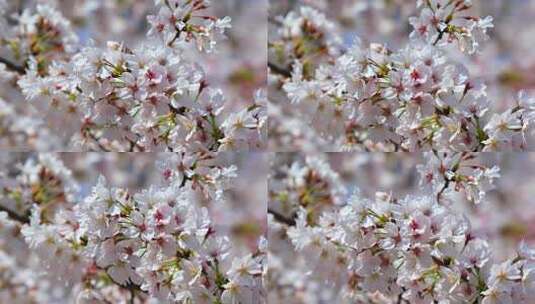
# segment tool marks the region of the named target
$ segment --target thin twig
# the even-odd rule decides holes
[[[402,291],[399,293],[397,301],[397,304],[401,304],[406,303],[404,302],[407,300],[403,299],[403,295],[406,291],[406,288],[404,287],[402,287]]]
[[[111,150],[107,149],[100,141],[100,140],[96,135],[91,132],[91,130],[87,130],[87,134],[97,145],[102,151],[107,152],[111,152]]]

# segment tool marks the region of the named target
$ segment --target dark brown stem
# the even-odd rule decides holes
[[[433,44],[431,45],[436,46],[438,42],[442,40],[444,33],[445,32],[441,30],[440,32],[439,30],[439,34],[436,39],[433,43]]]
[[[405,303],[405,299],[404,301],[403,296],[404,292],[405,294],[406,288],[403,287],[401,292],[398,296],[397,302],[395,303],[400,304],[401,304]]]
[[[30,220],[29,216],[23,215],[21,215],[14,211],[0,204],[0,211],[2,211],[6,212],[11,219],[17,221],[21,223],[26,224],[30,222]]]
[[[135,296],[136,296],[135,294],[136,290],[134,289],[130,289],[130,298],[129,302],[130,304],[134,304],[135,302]]]
[[[19,66],[12,62],[2,57],[0,57],[0,63],[1,63],[5,64],[7,68],[22,75],[23,74],[25,74],[25,68],[21,66]]]
[[[291,71],[282,67],[281,67],[274,63],[268,61],[268,66],[272,72],[276,73],[289,78],[292,76],[291,73]]]
[[[269,209],[268,207],[268,213],[272,214],[275,219],[276,220],[280,222],[284,223],[290,226],[294,226],[296,224],[295,217],[296,216],[293,216],[290,218],[285,217],[285,216],[278,212],[272,209]]]
[[[169,47],[172,47],[176,40],[180,37],[181,33],[181,32],[177,27],[177,31],[174,37],[173,38],[168,44]]]
[[[449,187],[450,183],[450,180],[448,179],[446,179],[446,181],[443,186],[439,191],[437,194],[437,202],[440,203],[440,200],[445,190]]]

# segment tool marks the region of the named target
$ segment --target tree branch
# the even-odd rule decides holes
[[[129,302],[130,304],[134,304],[135,302],[136,293],[135,295],[135,289],[130,289],[130,298]]]
[[[280,66],[274,63],[268,61],[268,66],[272,72],[276,73],[289,78],[292,76],[291,71]]]
[[[29,216],[21,215],[14,211],[0,204],[0,211],[2,211],[6,212],[11,219],[17,221],[21,223],[26,224],[30,223],[30,219]]]
[[[101,143],[99,138],[94,134],[93,133],[90,129],[87,129],[87,134],[89,137],[89,138],[93,140],[102,151],[107,152],[112,152],[108,149]]]
[[[25,74],[25,68],[21,66],[19,66],[12,62],[2,57],[0,57],[0,63],[1,63],[5,64],[7,68],[22,75],[23,74]]]
[[[395,303],[400,304],[402,304],[406,301],[403,299],[403,295],[406,291],[406,288],[404,287],[402,287],[402,291],[401,292],[398,296],[397,302]]]
[[[294,226],[296,224],[295,217],[295,216],[290,217],[292,218],[288,218],[276,211],[268,208],[268,213],[272,214],[275,219],[276,220],[280,222],[284,223],[290,226]]]

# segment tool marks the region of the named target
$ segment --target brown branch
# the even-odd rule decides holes
[[[130,304],[134,304],[135,302],[135,298],[136,296],[135,291],[134,289],[130,289],[130,298],[129,302]]]
[[[398,298],[396,303],[398,304],[402,304],[406,302],[405,301],[407,300],[403,299],[403,295],[406,291],[406,288],[404,287],[402,287],[402,291],[399,293]]]
[[[294,226],[296,224],[295,217],[296,216],[293,216],[290,218],[285,217],[285,216],[278,212],[272,209],[269,209],[268,207],[268,213],[272,214],[275,219],[276,220],[280,222],[284,223],[290,226]]]
[[[1,63],[5,64],[7,68],[22,75],[23,74],[25,74],[25,68],[21,66],[19,66],[12,62],[2,57],[0,57],[0,63]]]
[[[21,223],[26,224],[30,223],[30,219],[29,216],[25,215],[21,215],[14,211],[0,204],[0,211],[2,211],[6,212],[11,219],[17,221]]]
[[[280,66],[274,63],[268,61],[268,66],[271,71],[275,73],[289,78],[292,76],[291,71]]]

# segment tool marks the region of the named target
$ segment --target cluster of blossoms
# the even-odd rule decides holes
[[[429,152],[424,155],[425,161],[425,165],[418,165],[417,168],[420,175],[420,184],[427,191],[436,195],[439,201],[450,195],[444,192],[462,192],[468,201],[477,204],[483,201],[486,193],[494,188],[494,181],[500,177],[500,169],[498,166],[488,167],[481,165],[476,161],[477,155],[472,153],[452,154],[446,154],[436,155]]]
[[[492,153],[477,152],[532,150],[535,99],[526,93],[496,92],[487,87],[474,65],[485,66],[483,47],[500,15],[480,17],[476,0],[216,0],[70,0],[0,1],[0,149],[46,151],[165,152],[169,153],[0,154],[0,303],[262,304],[266,303],[489,304],[535,303],[535,261],[533,213],[520,209],[517,196],[506,194],[499,179],[509,169],[492,164]],[[267,146],[275,151],[430,151],[423,154],[399,153],[341,153],[309,155],[274,153],[270,172],[263,162]],[[253,27],[258,33],[269,1],[268,33],[250,34]],[[535,170],[527,165],[511,184]],[[496,213],[497,202],[505,209],[516,210],[505,215]],[[517,165],[530,157],[518,155]],[[511,239],[516,246],[502,246]],[[518,188],[530,183],[527,177]]]
[[[228,16],[222,19],[217,19],[213,17],[200,15],[207,7],[207,1],[191,1],[163,0],[165,1],[157,0],[156,4],[162,6],[156,16],[149,16],[148,20],[151,25],[148,35],[160,37],[163,42],[170,46],[192,40],[195,41],[199,50],[212,51],[216,43],[215,38],[216,34],[223,34],[226,29],[231,27],[231,20]]]
[[[419,17],[413,17],[409,19],[411,25],[413,26],[414,30],[411,34],[411,38],[420,39],[430,44],[443,46],[453,42],[457,42],[461,50],[466,52],[472,54],[478,51],[480,43],[488,38],[486,33],[487,29],[492,28],[492,23],[493,19],[490,15],[482,19],[478,17],[470,15],[468,12],[472,5],[471,0],[442,1],[430,0],[418,0],[417,6],[423,8]]]
[[[196,51],[211,52],[230,26],[230,17],[219,19],[207,13],[209,1],[155,1],[159,13],[148,17],[150,27],[147,41],[132,49],[119,42],[108,42],[104,48],[97,45],[85,46],[80,44],[69,23],[59,12],[48,5],[37,5],[36,11],[27,9],[17,20],[19,26],[13,35],[9,33],[1,41],[8,47],[9,59],[1,58],[10,84],[14,81],[33,109],[32,117],[41,115],[41,123],[37,120],[25,129],[19,124],[9,125],[13,115],[19,114],[16,109],[3,111],[2,124],[6,125],[6,147],[16,147],[21,140],[37,146],[31,139],[40,138],[39,132],[52,133],[60,148],[109,151],[186,151],[253,150],[263,148],[267,135],[266,94],[259,89],[254,100],[238,107],[227,104],[222,90],[210,86],[202,66],[194,58]],[[50,131],[41,131],[45,121]]]
[[[297,144],[299,148],[317,148],[330,151],[353,150],[406,151],[430,150],[457,151],[528,150],[534,101],[522,92],[510,108],[500,113],[493,112],[484,83],[469,77],[467,69],[447,57],[446,48],[456,43],[462,52],[475,53],[492,25],[492,17],[480,18],[470,14],[471,1],[445,1],[417,1],[421,11],[420,16],[411,18],[410,22],[414,29],[406,46],[396,51],[381,44],[372,44],[366,48],[357,37],[352,47],[346,49],[340,43],[333,25],[318,11],[309,7],[301,7],[299,19],[293,11],[280,22],[276,36],[281,39],[270,43],[270,72],[271,98],[274,108],[283,108],[273,112],[272,119],[276,121],[271,130],[276,145],[283,148]],[[322,139],[308,142],[313,137]],[[283,102],[273,102],[282,98]]]
[[[287,223],[283,216],[285,214],[291,214],[293,219],[300,208],[306,208],[309,212],[309,218],[317,218],[322,211],[329,210],[341,204],[346,198],[348,191],[343,185],[342,179],[339,174],[332,169],[324,158],[318,157],[307,157],[304,165],[299,162],[294,162],[288,167],[281,165],[281,169],[273,175],[277,182],[271,183],[269,191],[270,199],[270,212]],[[488,167],[480,161],[477,153],[468,153],[464,152],[459,154],[437,153],[423,153],[424,164],[417,164],[416,168],[419,176],[419,185],[424,192],[434,197],[439,203],[448,204],[453,200],[457,199],[456,195],[460,195],[469,202],[477,205],[484,200],[487,192],[495,188],[495,180],[500,177],[500,170],[498,166]]]
[[[429,154],[426,158],[428,168],[434,167],[434,176],[448,176],[431,188],[452,188],[444,192],[448,199],[438,196],[432,190],[423,189],[420,193],[398,198],[393,194],[379,192],[374,199],[369,199],[356,192],[348,198],[329,202],[321,198],[339,196],[340,190],[334,185],[329,183],[340,179],[324,159],[308,158],[305,164],[295,163],[289,168],[275,168],[270,187],[269,218],[270,236],[268,279],[269,301],[282,301],[290,303],[501,303],[530,303],[535,299],[533,270],[535,265],[534,251],[522,242],[513,257],[498,263],[490,246],[472,227],[467,217],[457,211],[452,192],[462,192],[471,187],[479,190],[478,195],[491,189],[492,180],[498,176],[497,169],[475,164],[479,161],[472,154],[438,155]],[[317,163],[322,163],[322,172],[329,172],[322,183],[307,183],[295,184],[302,172],[315,172]],[[281,197],[304,197],[304,193],[317,193],[322,186],[324,195],[309,196],[310,201],[294,199],[297,204],[281,209]],[[431,183],[431,175],[420,169],[422,183]]]
[[[0,244],[0,264],[3,270],[0,279],[3,290],[0,294],[1,301],[11,301],[10,295],[16,294],[15,302],[51,302],[50,298],[39,300],[39,293],[50,284],[71,286],[73,295],[61,294],[59,302],[67,302],[71,296],[79,303],[161,303],[264,303],[265,295],[262,278],[265,270],[267,243],[262,237],[252,250],[233,245],[230,237],[218,231],[207,208],[199,203],[198,196],[213,204],[223,204],[223,193],[236,173],[236,168],[215,165],[215,157],[175,154],[157,164],[163,183],[134,193],[124,189],[111,187],[104,177],[100,177],[88,196],[82,197],[70,171],[54,155],[39,155],[38,160],[29,160],[15,172],[4,172],[4,193],[0,201],[0,233],[8,235]],[[33,270],[43,274],[33,280],[24,281],[25,273],[14,275],[10,272],[18,270],[17,251],[23,249],[11,248],[10,238],[17,238],[18,247],[27,248],[36,259]],[[27,207],[15,209],[17,203]],[[35,283],[41,279],[43,283]]]
[[[12,16],[12,8],[6,4],[0,11],[2,15],[0,26],[0,82],[2,89],[0,100],[3,105],[0,121],[2,137],[2,147],[19,149],[31,146],[39,149],[48,150],[61,144],[60,136],[54,133],[43,123],[48,119],[52,121],[57,120],[61,116],[53,112],[44,115],[39,108],[29,107],[27,103],[15,103],[10,98],[24,99],[20,95],[20,90],[16,85],[19,76],[25,72],[25,65],[31,61],[37,73],[45,75],[51,62],[65,60],[77,49],[78,39],[69,23],[58,11],[47,5],[39,5],[34,9],[26,9],[20,14]]]

